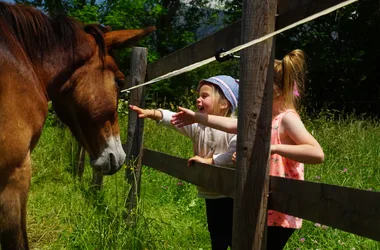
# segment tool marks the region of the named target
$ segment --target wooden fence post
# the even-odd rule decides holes
[[[76,162],[74,166],[74,176],[79,178],[80,182],[82,179],[84,171],[85,163],[86,149],[85,151],[84,147],[79,144],[78,145],[78,146],[76,158]],[[103,175],[101,172],[97,172],[93,170],[92,174],[93,172],[92,183],[94,190],[101,190],[103,183]]]
[[[131,215],[132,210],[136,207],[140,191],[141,171],[141,163],[143,144],[143,139],[144,119],[139,119],[136,112],[128,112],[128,126],[127,143],[124,147],[124,150],[127,156],[126,157],[127,168],[125,174],[126,180],[132,185],[128,195],[126,205],[128,210],[128,214]],[[142,47],[133,47],[131,55],[130,80],[130,87],[143,83],[146,75],[147,59],[147,49]],[[138,106],[144,109],[145,105],[145,86],[131,91],[129,100],[129,104]]]
[[[237,165],[235,176],[235,189],[233,231],[233,249],[245,250],[252,249],[257,250],[266,248],[266,241],[265,237],[267,214],[267,206],[269,185],[268,162],[270,143],[272,107],[273,60],[272,38],[248,48],[242,51],[240,62],[240,87],[238,120]],[[274,31],[277,0],[264,1],[260,0],[243,0],[242,32],[242,44]]]
[[[78,142],[78,147],[76,157],[76,161],[74,164],[74,177],[78,177],[81,182],[83,176],[85,165],[85,161],[86,151],[83,146],[81,146]],[[102,188],[103,182],[103,175],[101,172],[97,172],[93,170],[92,171],[93,175],[92,179],[92,183],[93,187],[95,190],[99,190]]]
[[[92,184],[94,186],[92,186],[94,190],[101,190],[103,186],[103,174],[100,172],[94,171],[93,169]]]
[[[84,147],[79,144],[78,145],[77,154],[76,158],[76,162],[74,166],[75,167],[74,172],[74,176],[77,176],[81,182],[83,176],[85,163],[85,158],[86,152],[84,148]]]

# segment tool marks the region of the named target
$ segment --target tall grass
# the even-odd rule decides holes
[[[130,188],[124,179],[124,171],[120,171],[113,176],[105,176],[103,190],[95,193],[91,187],[92,171],[87,161],[84,175],[81,182],[74,178],[73,173],[74,158],[77,148],[76,144],[67,129],[46,126],[39,143],[32,155],[33,163],[33,174],[28,207],[28,228],[29,238],[32,249],[131,249],[135,250],[156,249],[210,249],[210,241],[206,222],[204,200],[197,198],[196,188],[192,185],[144,166],[142,177],[141,198],[134,214],[138,220],[135,225],[128,223],[125,217],[125,200]],[[373,120],[365,120],[350,116],[332,120],[332,115],[325,113],[313,119],[304,120],[306,127],[317,139],[324,149],[326,158],[324,164],[305,167],[307,180],[376,191],[380,191],[380,176],[378,164],[380,149],[380,124]],[[294,234],[287,245],[286,249],[380,249],[378,242],[304,220],[303,228]],[[172,130],[161,127],[147,120],[145,124],[144,143],[145,147],[185,158],[192,156],[192,149],[190,140]],[[122,138],[125,143],[126,118],[124,115],[121,120],[123,131]]]

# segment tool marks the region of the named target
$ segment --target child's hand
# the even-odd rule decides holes
[[[213,164],[213,158],[203,158],[199,156],[197,156],[197,155],[193,157],[188,160],[188,164],[189,168],[194,162],[197,162],[207,164]]]
[[[129,108],[137,113],[139,118],[144,118],[148,117],[149,111],[151,110],[142,109],[137,106],[131,105],[129,105]]]
[[[172,116],[171,123],[177,127],[180,128],[187,125],[191,124],[196,123],[195,117],[196,115],[197,114],[193,111],[185,108],[179,107],[180,112],[177,113]]]
[[[162,119],[162,115],[161,111],[153,109],[142,109],[137,106],[131,105],[129,105],[129,108],[137,113],[139,118],[149,118],[154,120],[159,121]]]
[[[235,165],[236,163],[236,152],[234,152],[232,156],[232,161]]]

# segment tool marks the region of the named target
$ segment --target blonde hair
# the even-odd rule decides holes
[[[203,81],[199,83],[199,90],[203,85],[207,85],[210,86],[212,90],[213,100],[214,101],[213,106],[213,114],[217,114],[216,115],[228,117],[232,115],[232,109],[231,104],[227,99],[220,88],[214,84],[206,81]],[[218,107],[223,104],[227,104],[227,109],[222,114],[222,110]]]
[[[305,60],[306,56],[304,52],[300,49],[296,49],[285,55],[282,60],[275,60],[274,67],[274,99],[280,96],[284,98],[284,103],[282,108],[296,109],[298,105],[301,98],[302,93],[304,89],[305,76],[306,72],[306,62]]]

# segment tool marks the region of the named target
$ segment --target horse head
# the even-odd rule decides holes
[[[120,89],[124,83],[125,79],[124,75],[119,69],[109,51],[113,49],[131,45],[141,38],[155,30],[154,26],[139,30],[126,30],[110,31],[103,29],[99,26],[89,25],[84,28],[85,33],[84,35],[85,39],[78,39],[75,58],[76,65],[70,75],[56,91],[50,91],[49,96],[52,92],[52,102],[54,109],[59,117],[70,129],[78,141],[86,150],[89,154],[91,159],[91,164],[95,171],[100,171],[106,175],[113,174],[119,170],[125,161],[125,154],[123,150],[120,138],[120,131],[117,114],[118,96]]]

